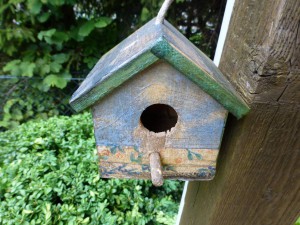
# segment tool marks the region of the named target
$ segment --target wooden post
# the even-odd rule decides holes
[[[217,173],[215,179],[209,182],[190,182],[187,188],[185,204],[179,224],[183,225],[293,225],[299,215],[300,203],[300,109],[300,24],[300,0],[275,0],[271,1],[251,0],[236,0],[231,22],[220,63],[220,69],[237,88],[250,105],[252,111],[244,118],[240,120],[229,117],[226,127],[217,167]]]

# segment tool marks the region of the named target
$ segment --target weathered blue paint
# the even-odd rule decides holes
[[[96,143],[98,147],[101,176],[105,177],[150,179],[149,154],[159,152],[161,159],[156,160],[163,163],[163,178],[209,180],[214,177],[216,162],[228,111],[240,118],[250,110],[231,85],[209,58],[208,58],[192,44],[170,24],[166,21],[162,24],[156,25],[152,20],[102,57],[83,83],[73,95],[70,103],[75,110],[79,111],[87,107],[92,106]],[[150,133],[140,122],[140,116],[147,107],[154,104],[163,104],[170,105],[178,114],[177,124],[169,132],[161,134]]]
[[[167,137],[165,145],[166,148],[184,148],[219,149],[223,130],[225,123],[227,112],[221,105],[210,96],[201,90],[198,86],[167,63],[161,61],[153,65],[118,88],[112,93],[105,98],[100,100],[94,105],[92,110],[95,128],[95,135],[97,146],[135,146],[136,151],[140,150],[142,140],[138,135],[141,128],[140,119],[142,111],[150,105],[160,103],[169,105],[175,109],[178,114],[178,121],[175,127]],[[192,158],[197,156],[192,154]]]

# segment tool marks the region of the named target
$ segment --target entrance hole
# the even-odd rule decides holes
[[[177,112],[170,106],[165,104],[153,104],[145,109],[142,113],[140,119],[141,122],[145,128],[156,133],[162,132],[166,132],[170,130],[176,125],[178,118]]]

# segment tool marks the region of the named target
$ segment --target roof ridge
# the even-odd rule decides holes
[[[70,101],[71,106],[77,111],[81,111],[85,108],[90,106],[102,98],[123,83],[152,64],[161,59],[166,61],[196,84],[220,103],[225,108],[238,118],[240,118],[248,112],[249,108],[227,79],[208,57],[198,49],[191,43],[170,24],[166,21],[162,24],[154,24],[155,18],[153,19],[114,48],[102,58],[98,62],[86,79],[79,88],[73,95]]]

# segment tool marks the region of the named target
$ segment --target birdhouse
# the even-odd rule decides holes
[[[228,111],[239,119],[248,112],[249,108],[211,60],[207,57],[169,23],[165,19],[164,23],[158,24],[153,19],[103,56],[92,70],[72,97],[70,104],[76,111],[80,111],[88,107],[92,108],[95,136],[99,159],[99,164],[101,177],[109,178],[151,179],[155,186],[162,185],[162,179],[209,180],[214,177],[216,170],[216,162]]]

